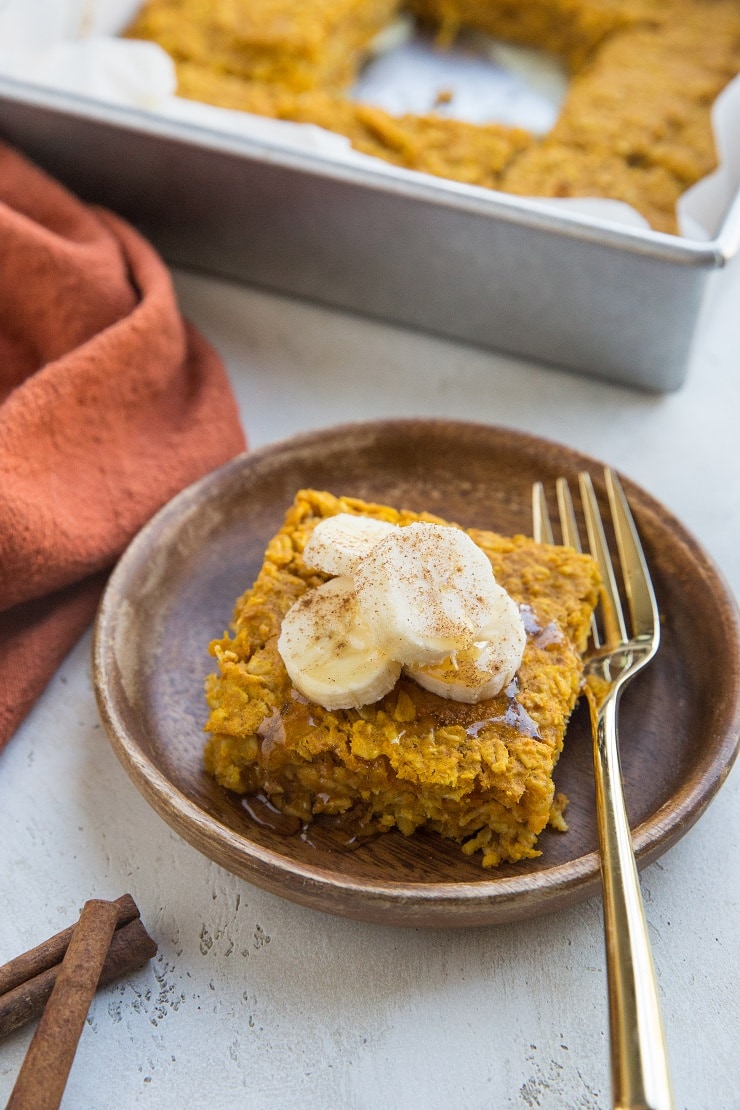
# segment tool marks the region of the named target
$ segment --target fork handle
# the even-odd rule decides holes
[[[593,730],[598,827],[600,844],[609,1004],[610,1040],[613,1104],[616,1110],[671,1110],[673,1103],[665,1039],[654,967],[623,792],[617,733],[617,697],[608,697],[599,706],[589,697]]]

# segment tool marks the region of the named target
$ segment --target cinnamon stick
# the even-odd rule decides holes
[[[52,991],[62,965],[58,963],[53,966],[47,967],[0,996],[0,1038],[40,1016]],[[115,930],[97,986],[102,987],[136,970],[156,955],[157,946],[148,933],[140,919],[136,917]],[[25,961],[28,968],[42,965],[46,961],[38,959]],[[74,927],[56,936],[66,936],[65,951]],[[24,957],[18,957],[13,963],[19,966],[19,962]],[[124,900],[120,898],[116,904],[120,904]],[[6,981],[13,981],[9,975]],[[1,968],[0,977],[5,969]]]
[[[58,1110],[90,1004],[94,995],[117,922],[118,910],[114,903],[96,900],[86,902],[68,945],[57,979],[27,1052],[8,1103],[7,1110]]]
[[[73,925],[0,967],[0,998],[17,987],[28,982],[38,975],[60,964],[63,958],[75,928]],[[117,908],[117,929],[139,917],[139,911],[134,900],[130,894],[124,894],[113,903]]]

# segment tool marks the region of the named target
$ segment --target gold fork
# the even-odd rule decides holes
[[[624,492],[614,472],[605,468],[606,488],[632,626],[631,635],[627,631],[616,579],[591,478],[587,473],[579,473],[579,485],[590,550],[601,571],[602,589],[599,610],[601,630],[594,618],[584,674],[592,724],[608,982],[613,1106],[618,1110],[669,1110],[673,1105],[667,1055],[657,985],[623,792],[618,742],[617,713],[620,694],[632,677],[652,659],[658,649],[660,633],[658,609],[644,554]],[[555,484],[563,543],[582,550],[568,482],[560,477]],[[543,483],[533,485],[534,538],[539,542],[554,542]]]

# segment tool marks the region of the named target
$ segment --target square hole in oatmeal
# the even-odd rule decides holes
[[[545,134],[554,126],[567,91],[568,77],[565,67],[559,60],[540,51],[502,43],[478,32],[462,31],[451,45],[443,46],[436,41],[431,33],[418,27],[411,17],[403,17],[376,38],[371,54],[349,94],[352,100],[382,108],[393,115],[433,113],[475,124],[497,123],[524,128],[536,134]]]

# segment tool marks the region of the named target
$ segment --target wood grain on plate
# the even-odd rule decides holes
[[[530,531],[530,490],[533,480],[574,479],[580,469],[590,470],[598,491],[604,491],[600,464],[558,445],[501,428],[445,421],[409,420],[347,425],[299,437],[238,458],[175,497],[136,537],[113,573],[99,611],[94,642],[94,678],[99,707],[115,752],[144,797],[179,834],[210,858],[254,884],[310,907],[354,918],[407,925],[462,926],[508,921],[549,911],[597,893],[600,887],[589,725],[585,704],[574,711],[555,782],[570,797],[568,833],[544,832],[540,858],[488,871],[436,835],[388,833],[351,851],[318,826],[306,835],[286,836],[252,819],[239,798],[224,791],[203,770],[204,677],[214,667],[206,646],[228,626],[234,602],[256,577],[266,546],[299,488],[312,487],[414,510],[429,510],[457,523],[511,534]],[[654,579],[663,622],[662,644],[656,660],[631,683],[619,712],[625,791],[639,864],[655,859],[688,830],[720,787],[736,756],[740,731],[740,634],[736,604],[714,566],[685,529],[646,493],[625,481]]]

